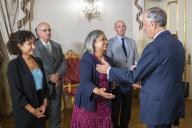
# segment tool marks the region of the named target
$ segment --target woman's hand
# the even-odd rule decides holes
[[[41,105],[38,109],[38,111],[42,114],[44,114],[46,110],[46,106],[45,105]]]
[[[45,115],[40,112],[38,107],[36,110],[34,107],[29,104],[28,103],[25,107],[26,110],[28,111],[33,115],[38,118],[45,117]]]
[[[44,113],[43,115],[42,113],[40,109],[41,108],[36,108],[38,109],[33,109],[31,112],[35,117],[40,118],[45,117]]]
[[[38,109],[41,114],[44,114],[46,111],[47,106],[48,102],[47,98],[44,98],[44,102],[43,103]]]
[[[93,89],[93,93],[101,96],[107,99],[111,99],[116,98],[114,97],[116,96],[111,93],[104,92],[107,90],[104,88],[97,88],[97,87]]]

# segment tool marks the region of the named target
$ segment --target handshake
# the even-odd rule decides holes
[[[101,96],[107,99],[111,99],[116,98],[114,97],[116,96],[111,93],[107,93],[105,89],[103,88],[96,88],[98,87],[94,88],[93,93]],[[96,70],[101,73],[106,74],[108,73],[111,67],[110,66],[103,58],[102,61],[101,59],[102,64],[97,64],[96,66]],[[138,82],[133,84],[132,86],[135,88],[141,88],[141,83],[140,81]],[[131,71],[134,71],[136,69],[136,65],[132,65],[131,67]]]
[[[109,62],[106,62],[103,58],[101,61],[102,64],[97,64],[96,66],[96,70],[101,73],[106,74],[108,73],[111,67],[108,63]],[[141,88],[141,82],[140,81],[138,82],[133,84],[132,86],[135,88]],[[135,70],[137,65],[136,64],[131,66],[131,71],[134,71]]]

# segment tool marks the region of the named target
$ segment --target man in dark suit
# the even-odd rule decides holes
[[[61,116],[61,106],[62,86],[62,79],[64,75],[65,70],[67,67],[66,61],[64,60],[64,56],[62,50],[61,45],[51,40],[51,29],[49,24],[45,22],[41,22],[41,23],[37,25],[36,30],[37,35],[39,39],[37,40],[35,45],[36,47],[34,56],[36,56],[40,58],[43,62],[43,65],[45,70],[46,76],[48,83],[50,97],[49,100],[49,106],[51,114],[50,115],[51,124],[51,128],[60,128]]]
[[[184,49],[182,43],[173,36],[165,29],[167,18],[166,13],[162,9],[157,7],[153,7],[145,11],[143,17],[143,28],[148,37],[154,40],[146,46],[144,50],[141,58],[138,63],[136,69],[132,70],[119,69],[110,67],[107,63],[103,61],[104,65],[97,65],[97,70],[102,73],[107,73],[110,81],[135,83],[141,80],[140,103],[140,116],[142,121],[147,124],[148,128],[170,128],[172,122],[173,122],[180,117],[184,116],[184,100],[182,80],[182,76],[184,68]]]
[[[111,58],[113,64],[111,65],[118,68],[129,69],[131,68],[131,65],[134,65],[136,61],[137,63],[138,57],[138,56],[136,44],[135,40],[125,36],[126,26],[124,21],[120,20],[118,20],[115,24],[115,30],[117,34],[116,36],[110,39],[109,38],[108,45],[107,56]],[[113,83],[116,85],[112,92],[115,96],[115,97],[112,101],[112,115],[113,127],[116,128],[128,128],[128,124],[131,116],[132,96],[132,86],[127,86],[128,83]]]

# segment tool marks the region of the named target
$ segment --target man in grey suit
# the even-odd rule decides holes
[[[36,28],[36,32],[38,37],[38,39],[35,44],[36,46],[34,54],[35,56],[40,58],[43,62],[43,65],[45,70],[46,76],[48,83],[50,97],[49,100],[49,106],[50,116],[51,128],[60,128],[61,116],[61,106],[62,86],[62,79],[64,75],[64,73],[67,67],[66,61],[65,61],[61,46],[61,45],[51,40],[51,29],[49,24],[45,22],[42,22],[38,24]]]
[[[108,45],[107,56],[109,56],[112,60],[113,66],[119,68],[130,69],[132,64],[133,66],[138,59],[138,55],[137,51],[136,42],[132,39],[128,37],[125,36],[126,26],[124,21],[120,20],[118,20],[115,24],[115,28],[117,35],[108,41]],[[132,88],[131,86],[127,86],[126,87],[127,83],[116,83],[115,82],[116,86],[113,90],[113,94],[115,95],[115,99],[113,99],[112,104],[112,116],[113,124],[114,128],[128,128],[128,124],[131,116],[132,93]],[[120,122],[120,124],[117,123]]]

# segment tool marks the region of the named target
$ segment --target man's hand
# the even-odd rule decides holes
[[[141,82],[136,82],[138,83],[134,83],[132,86],[135,88],[141,88]]]
[[[116,98],[114,97],[116,96],[111,93],[104,92],[107,90],[104,88],[96,88],[98,87],[94,88],[93,93],[94,93],[103,97],[107,99],[111,99]]]
[[[41,105],[38,109],[41,114],[43,115],[45,113],[46,109],[46,105]]]
[[[97,64],[96,66],[96,70],[101,73],[106,74],[107,74],[107,72],[110,67],[110,65],[103,59],[101,60],[102,64],[103,65]]]
[[[49,78],[52,83],[56,83],[59,82],[59,75],[60,74],[57,73],[49,75]]]
[[[137,65],[135,64],[136,65],[131,65],[131,71],[134,71]]]

